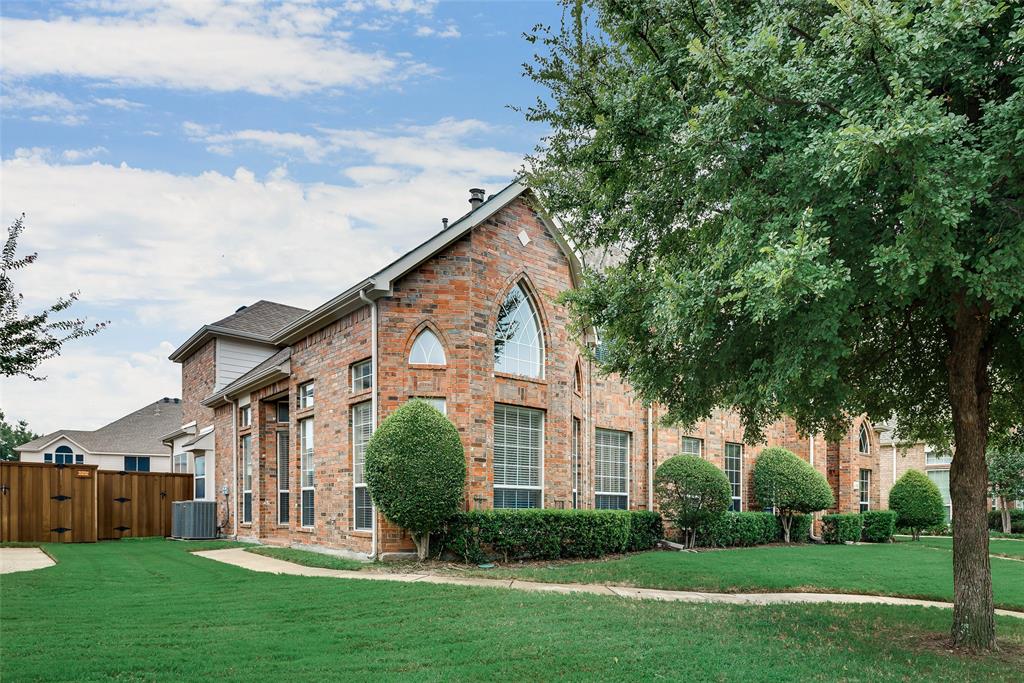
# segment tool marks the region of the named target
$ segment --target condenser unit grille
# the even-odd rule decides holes
[[[172,504],[172,537],[182,539],[211,539],[216,537],[216,503],[212,501],[179,501]]]

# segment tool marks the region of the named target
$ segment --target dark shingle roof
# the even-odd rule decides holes
[[[229,316],[211,324],[210,326],[254,334],[269,337],[286,325],[309,312],[305,309],[274,302],[260,300],[249,306],[245,307]]]
[[[20,446],[18,450],[39,450],[59,436],[64,436],[72,440],[91,453],[114,453],[166,455],[170,452],[160,440],[162,436],[181,426],[182,410],[180,399],[163,398],[93,431],[81,430],[58,430]]]

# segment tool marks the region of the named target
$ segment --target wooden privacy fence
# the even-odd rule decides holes
[[[174,500],[192,500],[193,487],[191,474],[98,471],[95,465],[60,465],[37,463],[3,462],[0,466],[0,541],[57,542],[90,542],[134,536],[169,536],[171,531],[171,505]]]

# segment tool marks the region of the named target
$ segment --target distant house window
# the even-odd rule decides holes
[[[313,407],[314,403],[314,382],[310,381],[298,386],[297,394],[298,408],[303,409]]]
[[[868,430],[865,424],[861,423],[859,431],[859,452],[862,454],[870,454],[870,442]]]
[[[75,454],[75,464],[83,464],[84,462],[84,455],[82,454]]]
[[[523,287],[517,284],[510,291],[500,306],[494,339],[494,366],[496,371],[529,377],[543,377],[544,345],[540,323],[533,304]]]
[[[951,464],[953,457],[952,451],[948,448],[938,448],[930,446],[925,447],[926,465],[946,465]]]
[[[950,471],[946,469],[934,470],[927,471],[928,477],[935,483],[939,490],[944,504],[945,512],[945,519],[946,523],[950,523],[952,510],[950,490]]]
[[[628,509],[629,460],[630,436],[627,432],[597,429],[595,433],[595,467],[594,471],[595,489],[595,507],[599,509]]]
[[[278,495],[278,523],[284,525],[288,524],[290,520],[290,457],[289,450],[290,440],[288,431],[277,431],[277,473]]]
[[[731,494],[731,500],[729,509],[733,511],[742,511],[742,445],[735,443],[726,443],[725,450],[725,471],[730,482]]]
[[[581,500],[579,495],[580,485],[580,471],[581,423],[580,419],[573,417],[572,422],[571,445],[571,465],[572,487],[572,505],[573,509],[577,509],[581,507]]]
[[[493,466],[494,496],[493,507],[498,508],[541,508],[542,485],[541,468],[544,421],[543,411],[497,404],[494,409],[494,449]]]
[[[446,365],[446,358],[443,347],[437,337],[431,329],[424,329],[417,337],[410,352],[409,360],[409,364]]]
[[[53,453],[47,453],[45,454],[44,455],[44,463],[53,463],[54,459],[54,457]]]
[[[55,451],[55,464],[71,465],[75,464],[75,457],[71,448],[64,446],[59,446]]]
[[[198,500],[205,499],[206,489],[206,477],[205,456],[196,456],[194,459],[194,498]]]
[[[352,393],[358,393],[373,388],[373,373],[372,360],[366,360],[352,365],[351,373],[352,375]]]
[[[315,496],[314,483],[314,425],[312,417],[299,422],[300,452],[301,517],[301,526],[306,527],[314,527]]]
[[[243,485],[243,500],[242,523],[251,523],[252,519],[252,435],[246,435],[241,438]]]
[[[442,415],[446,415],[446,398],[430,397],[415,397],[419,400],[424,401],[440,412]]]
[[[680,441],[680,453],[685,454],[701,457],[703,453],[703,440],[699,438],[689,437],[682,437]]]
[[[252,420],[251,405],[247,405],[239,408],[239,425],[242,427],[247,427],[251,426]]]
[[[276,421],[279,423],[288,423],[290,418],[289,403],[288,401],[279,401],[276,406],[277,410]]]
[[[861,469],[859,473],[859,488],[860,512],[864,512],[870,510],[870,494],[871,470],[865,469]]]
[[[372,404],[370,400],[356,405],[352,409],[352,441],[354,496],[355,500],[354,511],[354,529],[359,530],[372,530],[372,503],[366,486],[364,465],[366,448],[373,431],[372,416]]]
[[[146,456],[124,456],[124,471],[145,472],[150,472],[150,457]]]

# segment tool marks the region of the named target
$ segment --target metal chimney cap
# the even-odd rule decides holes
[[[470,203],[473,209],[477,208],[484,202],[485,190],[480,188],[472,188],[469,190],[470,194],[469,204]]]

